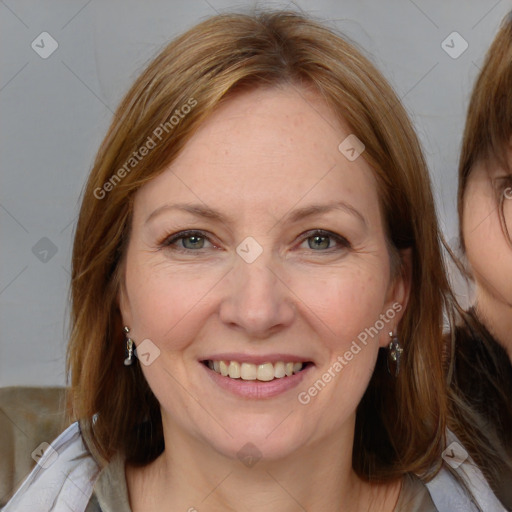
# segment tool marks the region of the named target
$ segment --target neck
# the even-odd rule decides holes
[[[339,433],[330,440],[297,450],[284,459],[275,460],[261,459],[251,466],[246,466],[239,460],[226,457],[199,440],[190,438],[186,433],[174,428],[168,430],[170,437],[165,435],[166,449],[153,463],[139,470],[126,470],[131,504],[134,512],[141,510],[182,510],[192,512],[205,508],[213,512],[252,512],[256,511],[275,512],[294,512],[300,509],[312,512],[328,510],[339,512],[370,511],[392,511],[396,503],[400,488],[400,481],[389,484],[371,485],[357,476],[351,468],[353,433],[348,439]]]
[[[504,302],[478,288],[477,293],[475,308],[478,316],[489,332],[506,350],[512,365],[512,307]]]

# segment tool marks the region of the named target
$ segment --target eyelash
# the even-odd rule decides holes
[[[211,241],[204,231],[196,230],[186,230],[172,235],[168,235],[158,244],[160,248],[189,253],[192,252],[200,252],[204,250],[204,248],[198,249],[188,249],[183,247],[179,247],[174,244],[179,241],[194,236],[202,238],[212,243]],[[329,237],[339,244],[341,247],[337,249],[334,247],[330,247],[324,250],[319,250],[309,249],[313,252],[324,253],[330,253],[336,250],[348,249],[352,248],[350,242],[344,237],[329,231],[318,229],[305,232],[301,237],[301,244],[305,241],[316,236],[323,237]]]

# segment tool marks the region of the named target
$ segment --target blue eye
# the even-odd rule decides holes
[[[159,245],[163,248],[169,248],[175,250],[184,252],[191,251],[198,251],[214,247],[203,231],[188,230],[175,234],[164,239]],[[346,238],[331,232],[317,229],[308,232],[303,236],[301,245],[307,242],[308,248],[316,252],[332,252],[332,250],[343,250],[351,247],[350,243]]]
[[[327,231],[321,230],[315,230],[309,233],[309,236],[306,236],[304,240],[308,242],[308,247],[313,250],[318,252],[322,252],[326,250],[331,249],[337,244],[343,248],[350,248],[350,243],[343,237]]]
[[[169,247],[173,246],[178,250],[199,250],[205,248],[205,243],[208,239],[202,232],[198,231],[186,231],[177,234],[171,237],[164,240],[161,245],[164,247]],[[181,240],[181,244],[176,244]]]
[[[181,238],[182,242],[184,248],[191,249],[199,249],[203,248],[205,240],[203,237],[202,237],[194,235],[190,236],[184,237]],[[187,242],[191,242],[188,245]]]
[[[321,235],[315,235],[311,237],[308,237],[308,246],[312,249],[328,249],[331,241],[329,236]]]

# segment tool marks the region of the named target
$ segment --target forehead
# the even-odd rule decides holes
[[[339,149],[339,145],[352,133],[347,124],[336,117],[317,92],[293,86],[276,88],[262,88],[238,93],[230,97],[202,124],[170,166],[137,193],[136,203],[145,213],[159,204],[173,200],[200,201],[209,206],[227,211],[240,212],[250,208],[268,212],[277,212],[310,203],[328,202],[339,199],[352,201],[372,215],[378,215],[378,190],[372,170],[362,156],[351,162]]]

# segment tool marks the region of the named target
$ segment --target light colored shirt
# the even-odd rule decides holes
[[[39,459],[37,464],[18,490],[1,512],[131,512],[126,481],[124,460],[118,454],[101,470],[84,443],[77,421],[62,433],[50,446]],[[445,467],[427,484],[422,483],[416,476],[405,475],[401,492],[394,512],[507,512],[499,503],[476,466],[465,461],[457,469],[456,475]]]

